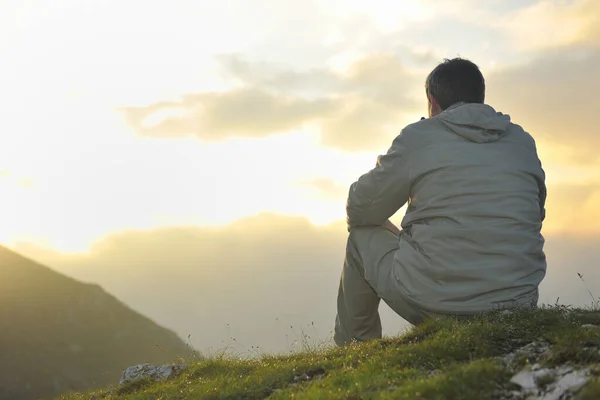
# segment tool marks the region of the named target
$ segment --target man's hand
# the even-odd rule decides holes
[[[387,229],[393,233],[397,236],[399,236],[401,231],[399,231],[401,230],[397,227],[388,219],[383,226]]]

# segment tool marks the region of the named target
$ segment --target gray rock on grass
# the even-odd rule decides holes
[[[146,363],[130,367],[127,368],[123,373],[120,380],[120,385],[148,378],[155,382],[163,381],[173,377],[186,368],[184,365],[170,365],[154,366]]]
[[[569,366],[561,366],[553,369],[544,368],[542,369],[523,369],[511,378],[511,382],[521,387],[524,393],[528,395],[527,400],[559,400],[564,398],[567,393],[578,390],[587,383],[589,374],[587,369],[575,371]],[[552,376],[555,380],[546,387],[542,389],[539,380],[548,376]]]

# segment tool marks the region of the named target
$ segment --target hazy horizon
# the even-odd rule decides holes
[[[321,227],[313,225],[306,218],[264,214],[247,218],[226,227],[171,227],[148,231],[133,231],[116,234],[96,244],[88,255],[66,255],[30,245],[17,247],[17,251],[72,277],[88,282],[96,283],[134,309],[175,332],[184,340],[191,334],[191,342],[199,351],[213,353],[226,349],[244,355],[255,354],[254,346],[268,352],[283,352],[301,349],[302,329],[309,337],[308,342],[313,345],[330,340],[333,327],[338,282],[343,260],[346,235],[344,222]],[[568,234],[547,236],[548,273],[540,288],[540,304],[568,304],[583,307],[593,305],[592,296],[600,299],[600,272],[597,267],[600,251],[597,246],[600,235],[579,236]],[[381,303],[384,334],[395,335],[411,326]],[[583,274],[583,281],[577,276]]]
[[[0,243],[75,278],[99,284],[130,306],[186,338],[189,333],[196,347],[218,349],[230,337],[250,346],[282,350],[296,339],[290,327],[314,329],[323,340],[332,329],[337,287],[345,242],[344,205],[349,185],[372,166],[403,127],[427,114],[424,86],[425,75],[440,61],[460,55],[478,64],[487,80],[486,103],[507,114],[534,136],[547,177],[548,197],[545,230],[549,269],[542,287],[542,301],[587,305],[591,294],[600,296],[600,277],[594,268],[600,258],[600,138],[596,120],[600,87],[600,2],[592,0],[454,1],[287,1],[260,0],[251,4],[240,0],[145,2],[55,0],[49,7],[22,0],[0,2],[0,107],[0,194],[6,203],[0,211]],[[389,335],[406,325],[387,311],[383,321]],[[404,208],[393,219],[399,223]],[[576,273],[584,274],[585,286]]]

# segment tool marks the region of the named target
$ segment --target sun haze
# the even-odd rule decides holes
[[[135,274],[139,265],[126,246],[146,243],[162,254],[174,246],[172,238],[229,238],[249,252],[264,251],[265,227],[285,232],[289,241],[306,232],[307,249],[322,239],[323,232],[335,232],[341,243],[348,185],[370,168],[404,126],[428,114],[423,82],[428,72],[442,59],[459,55],[477,62],[487,79],[487,103],[509,115],[535,138],[548,181],[547,219],[544,228],[550,253],[558,253],[559,237],[580,238],[587,243],[600,235],[600,140],[597,125],[600,59],[600,2],[593,0],[555,1],[345,1],[295,0],[153,1],[9,0],[0,2],[0,197],[0,242],[78,276],[101,283],[130,302],[137,299],[102,264],[123,262],[121,273]],[[192,279],[214,280],[216,272],[207,273],[207,251],[184,245],[180,268],[188,272],[195,267],[203,271]],[[172,319],[164,309],[153,315],[161,322],[176,325],[182,335],[191,327]],[[332,283],[337,279],[339,260],[330,255]],[[134,307],[150,314],[153,306],[140,300]],[[259,227],[255,244],[246,235],[250,226]],[[180,237],[178,229],[200,229],[197,234]],[[261,266],[260,257],[252,253],[253,266]],[[272,262],[280,254],[265,254]]]

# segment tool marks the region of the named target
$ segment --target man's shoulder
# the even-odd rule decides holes
[[[430,131],[432,129],[436,129],[440,127],[439,122],[434,118],[422,118],[421,120],[411,123],[405,126],[402,130],[403,134],[405,132],[408,134],[416,134],[420,132],[426,131]]]
[[[527,146],[533,146],[535,149],[535,141],[532,135],[522,126],[514,121],[510,116],[511,115],[498,111],[500,110],[493,109],[500,115],[505,115],[509,117],[510,121],[506,131],[507,135],[506,136],[514,141]]]
[[[516,123],[511,121],[507,130],[507,138],[512,141],[520,144],[530,148],[530,149],[535,150],[536,148],[536,143],[534,137],[526,130],[520,125]]]
[[[435,141],[447,132],[447,130],[443,123],[440,122],[439,118],[434,117],[432,118],[425,118],[407,125],[402,129],[398,137],[403,139],[403,142],[412,146],[418,146]],[[518,142],[529,147],[535,148],[536,144],[532,135],[520,125],[511,121],[507,128],[507,136],[513,141]]]
[[[434,138],[440,131],[444,129],[442,125],[436,120],[432,118],[425,119],[406,125],[400,132],[396,139],[403,142],[405,146],[413,148],[422,146],[434,140]]]

